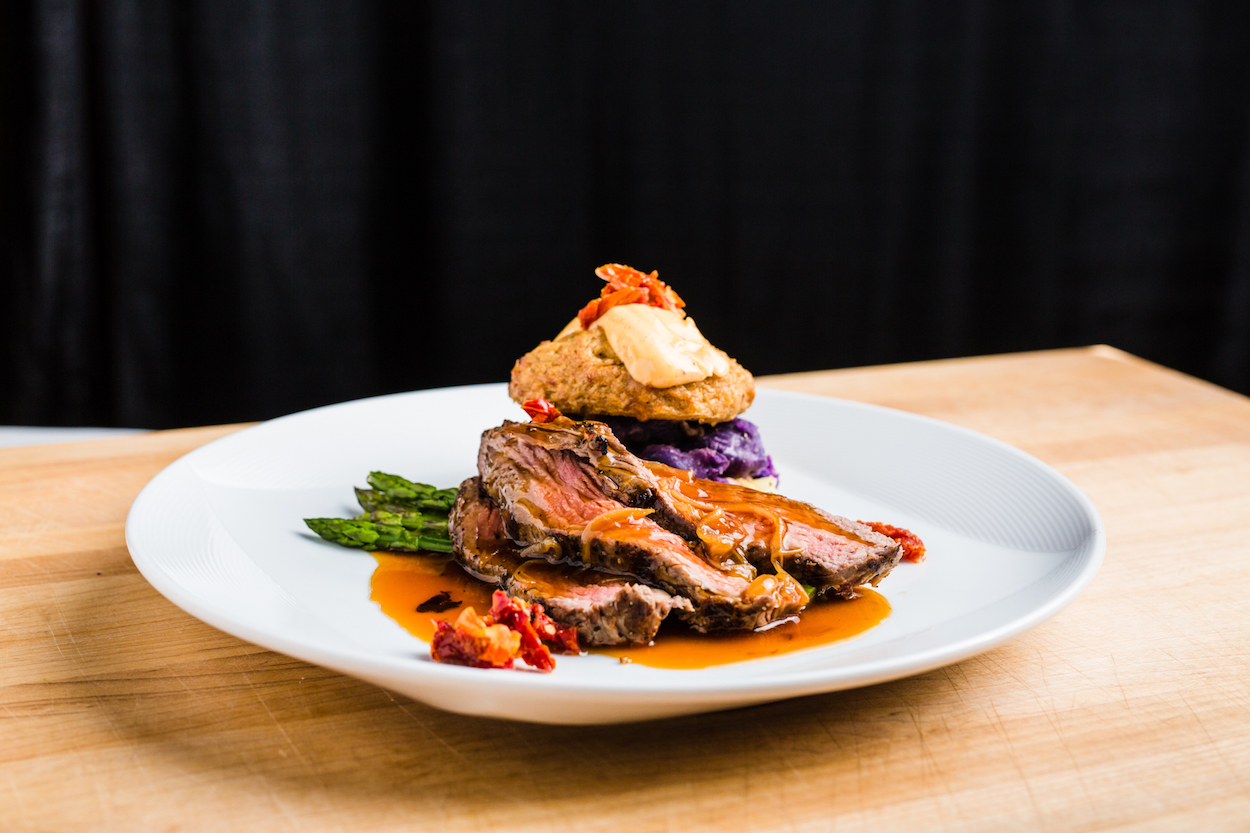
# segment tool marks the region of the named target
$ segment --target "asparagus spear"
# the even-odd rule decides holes
[[[409,530],[445,537],[449,534],[448,527],[449,519],[447,513],[423,512],[397,512],[381,510],[374,510],[357,516],[355,520],[368,521],[384,524],[398,524]]]
[[[448,523],[448,514],[455,498],[456,488],[440,489],[381,472],[371,472],[367,479],[372,489],[355,489],[364,513],[353,519],[323,518],[305,519],[305,523],[322,538],[345,546],[405,552],[428,551],[447,553],[451,551]]]
[[[442,533],[409,529],[401,522],[388,522],[366,519],[319,518],[305,519],[307,526],[323,538],[343,546],[406,552],[426,551],[450,553],[453,546],[446,532],[446,518],[443,522]]]
[[[427,484],[417,483],[398,476],[380,472],[371,472],[367,479],[372,489],[368,490],[357,488],[356,493],[362,507],[367,511],[408,512],[426,510],[448,512],[454,502],[457,488],[438,489]]]

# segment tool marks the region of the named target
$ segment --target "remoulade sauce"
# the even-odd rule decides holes
[[[694,669],[786,653],[822,645],[860,634],[882,621],[891,611],[885,598],[871,589],[861,588],[857,599],[821,601],[811,604],[796,619],[777,623],[762,631],[741,633],[697,634],[670,615],[651,644],[593,647],[588,652],[620,658],[624,662],[669,669]],[[378,564],[371,579],[371,600],[378,604],[383,612],[419,639],[429,642],[433,636],[435,619],[454,622],[466,605],[482,613],[490,608],[493,586],[471,577],[447,556],[401,555],[379,552],[374,554]]]
[[[729,357],[708,343],[693,321],[682,313],[640,304],[626,304],[611,308],[590,326],[602,329],[613,351],[633,379],[643,385],[655,388],[667,388],[725,374],[730,368]],[[582,331],[580,320],[574,318],[556,338]]]

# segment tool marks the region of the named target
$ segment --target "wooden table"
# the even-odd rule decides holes
[[[365,831],[928,830],[1250,830],[1250,400],[1105,347],[782,376],[761,380],[763,385],[864,400],[938,417],[1013,443],[1059,469],[1090,496],[1105,520],[1109,544],[1102,570],[1082,596],[1055,619],[995,650],[947,668],[888,684],[723,713],[624,726],[555,728],[446,714],[369,685],[244,643],[197,621],[158,595],[134,569],[124,544],[123,525],[131,501],[147,480],[176,457],[238,426],[163,432],[127,439],[0,451],[0,829],[24,831],[321,830]]]

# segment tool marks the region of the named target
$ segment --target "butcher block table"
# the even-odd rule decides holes
[[[125,514],[144,483],[179,456],[241,426],[209,427],[91,442],[0,451],[0,831],[617,831],[1248,830],[1250,821],[1250,400],[1107,347],[1086,348],[761,378],[760,385],[878,403],[956,423],[1016,445],[1061,471],[1088,495],[1105,521],[1108,547],[1102,568],[1086,591],[1056,618],[986,654],[909,679],[744,709],[638,724],[576,727],[516,723],[448,714],[345,676],[253,646],[203,624],[161,597],[134,568],[124,541]]]

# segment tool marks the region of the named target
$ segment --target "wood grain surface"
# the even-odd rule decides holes
[[[997,649],[949,667],[892,683],[727,712],[624,726],[554,728],[446,714],[368,684],[240,642],[185,614],[154,591],[133,568],[122,536],[127,509],[145,482],[178,456],[238,426],[173,431],[107,441],[0,451],[0,831],[448,831],[977,830],[1137,831],[1250,830],[1250,400],[1105,347],[771,377],[760,384],[879,403],[948,420],[1009,442],[1053,465],[1089,495],[1107,526],[1108,548],[1101,572],[1078,600],[1051,621]]]

